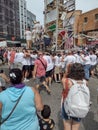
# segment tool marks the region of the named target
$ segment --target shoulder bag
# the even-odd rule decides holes
[[[46,66],[45,65],[39,57],[38,60],[40,60],[46,71]]]
[[[0,125],[1,125],[7,120],[9,120],[7,119],[11,116],[19,102],[24,92],[23,92],[18,99],[12,110],[6,118],[2,121],[0,121]]]

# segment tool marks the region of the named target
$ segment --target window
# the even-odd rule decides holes
[[[95,14],[95,20],[98,20],[98,14]]]
[[[84,23],[87,23],[88,19],[86,16],[84,19]]]

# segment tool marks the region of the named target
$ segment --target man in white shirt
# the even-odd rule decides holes
[[[24,52],[23,54],[22,50],[20,50],[16,52],[14,62],[15,66],[14,64],[14,68],[18,68],[22,70],[23,64],[22,66],[22,62],[24,59]]]
[[[36,40],[36,31],[35,27],[33,27],[32,34],[32,38],[33,46],[35,44]]]
[[[65,66],[67,66],[69,64],[75,63],[76,61],[76,59],[72,52],[73,51],[69,51],[67,56],[64,58]]]
[[[50,87],[51,85],[53,75],[53,71],[54,65],[52,59],[52,58],[49,53],[46,53],[43,57],[47,62],[46,75],[46,80],[49,85]]]
[[[94,77],[95,68],[97,63],[97,56],[95,55],[95,51],[90,51],[90,55],[91,65],[91,76]]]
[[[31,49],[32,47],[32,31],[31,33],[29,26],[26,30],[24,36],[25,34],[27,45],[27,49]]]
[[[81,56],[82,60],[83,58],[84,63],[84,69],[85,75],[85,79],[88,81],[90,77],[90,74],[91,62],[89,54],[87,52],[83,52],[85,53],[84,56],[84,58],[82,54]]]
[[[40,36],[42,28],[42,26],[41,26],[39,21],[37,22],[36,23],[34,26],[36,34],[36,41],[39,40],[40,40]]]
[[[54,76],[55,82],[61,82],[61,64],[60,60],[61,62],[60,55],[61,54],[56,54],[54,57],[54,66],[55,64],[54,72]]]

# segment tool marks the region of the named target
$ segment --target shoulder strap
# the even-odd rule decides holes
[[[39,57],[38,60],[40,60],[46,71],[46,66],[45,65]]]
[[[67,96],[69,91],[68,84],[68,79],[67,77],[65,83],[66,89],[64,89],[62,93],[63,97],[63,102],[64,100]]]
[[[76,84],[78,83],[74,80],[70,78],[69,79],[73,82],[71,83]]]
[[[85,78],[84,80],[83,78],[83,82],[86,86],[87,85],[86,82]]]
[[[73,84],[82,84],[86,85],[86,80],[78,81],[71,79],[69,80],[71,80]]]
[[[9,120],[7,119],[11,116],[19,102],[24,92],[23,90],[23,92],[18,99],[12,110],[9,114],[4,120],[0,122],[0,126],[1,125],[7,120]]]

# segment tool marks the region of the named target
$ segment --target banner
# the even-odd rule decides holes
[[[0,43],[0,47],[7,47],[7,42],[5,41],[1,41]]]
[[[56,20],[57,18],[56,9],[53,10],[46,14],[46,21],[44,22],[48,23]]]

